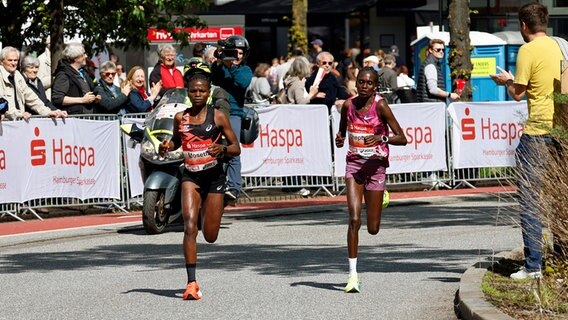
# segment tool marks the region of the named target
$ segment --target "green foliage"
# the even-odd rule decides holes
[[[106,43],[112,41],[111,46],[124,49],[148,47],[147,29],[153,27],[166,30],[183,45],[188,45],[188,34],[182,31],[175,30],[181,27],[206,27],[205,23],[193,13],[205,9],[210,1],[204,0],[102,0],[95,1],[85,0],[66,1],[59,0],[64,2],[64,34],[71,38],[77,34],[83,37],[86,48],[94,47],[99,51],[105,49],[110,45]],[[5,46],[10,45],[20,48],[25,45],[36,50],[42,47],[41,42],[48,36],[54,13],[49,11],[49,7],[44,0],[25,0],[21,1],[7,1],[7,5],[0,3],[0,18],[3,23],[0,26],[0,40]]]

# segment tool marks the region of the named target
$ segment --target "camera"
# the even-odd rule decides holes
[[[216,52],[216,57],[226,61],[238,60],[238,48],[240,48],[244,51],[245,48],[248,48],[248,44],[244,38],[235,37],[231,37],[225,40],[218,40],[217,44],[221,47]]]

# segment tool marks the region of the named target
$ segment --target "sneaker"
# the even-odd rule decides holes
[[[193,282],[188,283],[185,291],[183,294],[183,299],[186,300],[199,300],[202,296],[198,283],[195,281],[191,281]]]
[[[512,274],[509,276],[513,279],[521,280],[524,279],[531,279],[542,278],[542,273],[539,271],[531,272],[527,271],[525,267],[523,265],[519,271]]]
[[[347,293],[359,293],[360,291],[360,284],[357,273],[356,275],[351,275],[348,277],[348,281],[346,286],[344,290],[346,294]]]
[[[298,191],[295,193],[303,197],[306,197],[310,195],[311,193],[310,191],[304,188],[303,188]]]
[[[235,192],[231,190],[226,190],[225,193],[225,197],[229,199],[227,200],[237,200],[238,197],[237,196]]]

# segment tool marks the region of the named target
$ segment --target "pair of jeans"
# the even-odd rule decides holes
[[[542,256],[542,226],[540,208],[536,205],[540,198],[539,194],[541,186],[540,180],[545,169],[546,163],[553,145],[553,141],[551,137],[546,135],[540,136],[534,136],[523,134],[516,150],[517,181],[520,211],[520,223],[521,225],[525,260],[524,265],[528,272],[540,271],[543,265]]]
[[[227,185],[227,190],[232,191],[234,195],[238,197],[240,195],[242,183],[241,170],[241,163],[240,156],[234,156],[228,161],[226,173],[228,178]],[[239,116],[235,116],[231,115],[230,120],[231,126],[236,137],[238,142],[240,143],[240,135],[242,122],[242,118]]]

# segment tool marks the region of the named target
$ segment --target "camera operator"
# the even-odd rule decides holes
[[[226,91],[230,105],[230,122],[236,137],[240,141],[241,122],[244,114],[243,110],[246,91],[250,84],[253,76],[251,68],[246,65],[246,60],[249,54],[250,49],[247,39],[241,36],[232,36],[224,40],[218,40],[219,47],[215,53],[217,60],[211,67],[212,74],[211,78],[213,83]],[[242,182],[240,156],[236,156],[228,161],[227,172],[228,181],[225,196],[228,201],[236,201],[240,195]]]

